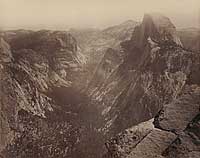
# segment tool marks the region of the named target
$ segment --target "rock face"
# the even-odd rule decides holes
[[[117,54],[112,57],[116,59],[116,56],[119,56],[119,59],[116,60],[118,60],[123,59],[120,57],[124,54],[119,54],[120,50],[121,49],[120,44],[122,41],[130,39],[132,35],[132,33],[134,29],[139,23],[135,21],[129,20],[117,25],[106,28],[102,30],[96,29],[82,29],[84,30],[78,29],[72,29],[68,31],[77,39],[77,40],[81,48],[83,53],[87,56],[87,64],[85,68],[84,69],[88,72],[87,74],[88,78],[86,80],[89,82],[94,79],[93,75],[94,77],[96,71],[96,67],[100,67],[101,63],[105,60],[106,54],[108,54],[108,52],[112,52],[108,49],[113,48],[111,49],[116,50]],[[115,62],[111,64],[115,66]]]
[[[154,120],[150,120],[146,122],[144,122],[136,126],[134,126],[131,128],[127,129],[116,136],[107,141],[105,145],[108,150],[107,154],[104,155],[105,158],[114,157],[126,157],[141,141],[149,134],[154,130],[153,121]]]
[[[95,41],[86,41],[80,47],[73,36],[67,32],[42,30],[37,32],[23,30],[3,32],[0,41],[0,157],[7,158],[45,158],[65,157],[74,158],[80,157],[85,158],[151,158],[175,158],[199,157],[200,153],[200,79],[200,54],[196,51],[188,51],[180,41],[174,26],[168,18],[154,13],[145,15],[141,24],[137,28],[131,20],[122,24],[102,30],[93,30],[82,34],[78,39],[83,41],[87,37]],[[81,52],[82,48],[85,54],[92,53],[95,49],[94,57],[99,60],[91,80],[85,91],[81,88],[86,86],[81,75],[91,74],[83,72],[91,66],[90,61],[85,68],[85,56]],[[95,55],[98,51],[99,56]]]
[[[86,60],[79,47],[74,37],[67,32],[42,30],[37,32],[24,30],[19,30],[15,31],[7,31],[2,33],[0,57],[1,76],[1,102],[0,106],[1,110],[1,131],[0,152],[2,157],[45,157],[55,157],[59,156],[63,157],[68,156],[69,158],[83,156],[88,157],[89,154],[92,157],[100,156],[97,151],[102,152],[104,140],[101,133],[97,130],[101,125],[101,119],[95,105],[88,101],[88,97],[80,93],[80,87],[84,87],[85,82],[82,82],[80,74],[81,74]],[[121,53],[112,49],[108,49],[102,62],[104,76],[111,74],[114,69],[120,63]],[[130,23],[122,26],[113,32],[113,37],[105,31],[103,36],[107,36],[114,41],[115,38],[121,38],[117,41],[122,40],[122,35],[128,33],[122,28],[127,27]],[[115,37],[119,31],[124,31],[119,37]],[[91,135],[95,138],[92,140],[87,140]],[[93,148],[89,147],[90,142],[94,144]]]
[[[1,64],[6,63],[7,63],[11,62],[12,56],[10,49],[10,47],[3,39],[2,37],[0,40],[0,51],[1,55],[0,53],[1,59],[0,60]]]
[[[70,69],[70,71],[75,71],[79,66],[85,62],[84,59],[83,55],[81,55],[80,51],[77,45],[77,43],[74,37],[73,37],[69,34],[65,32],[57,32],[47,31],[43,30],[45,31],[40,31],[27,34],[22,34],[21,36],[13,38],[10,43],[11,46],[13,50],[17,51],[23,49],[31,49],[45,56],[48,60],[50,66],[60,75],[64,77],[70,76],[68,75],[70,74],[66,74],[66,71]]]
[[[182,46],[182,44],[178,36],[177,35],[176,29],[175,27],[168,18],[160,14],[156,13],[151,13],[153,14],[148,14],[144,15],[143,21],[140,27],[132,37],[132,40],[135,40],[136,45],[140,48],[144,48],[146,43],[146,39],[149,37],[155,41],[159,42],[168,40],[173,41],[178,45]]]
[[[95,86],[95,88],[101,87],[101,85],[113,72],[120,64],[122,62],[122,58],[120,52],[111,48],[108,48],[106,52],[101,60],[101,61],[96,68],[95,73],[94,71],[93,77],[90,82],[88,86],[88,91],[93,90]]]
[[[169,158],[180,157],[198,157],[200,149],[199,146],[199,113],[200,115],[199,106],[199,86],[195,85],[190,86],[186,85],[179,97],[173,101],[169,104],[164,105],[162,109],[159,113],[154,120],[154,124],[155,128],[152,128],[152,122],[148,122],[142,123],[137,126],[127,129],[125,134],[118,134],[121,136],[115,136],[112,140],[108,142],[109,146],[107,144],[108,152],[104,157],[142,157],[140,158],[147,157],[165,157]],[[138,129],[132,132],[134,128]],[[136,137],[138,139],[131,139]]]
[[[180,97],[169,104],[164,106],[160,113],[158,117],[155,118],[155,127],[157,127],[161,129],[173,132],[178,136],[174,140],[162,154],[166,157],[178,157],[176,158],[183,157],[198,157],[200,153],[199,138],[199,131],[200,127],[199,125],[200,117],[199,119],[200,111],[199,109],[200,105],[200,101],[199,103],[200,97],[199,89],[200,91],[199,85],[194,84],[196,85],[186,85],[181,94]]]
[[[154,15],[145,15],[142,24],[134,31],[132,39],[121,44],[124,50],[125,54],[127,54],[122,64],[120,64],[104,82],[101,86],[95,89],[92,94],[94,98],[100,102],[104,106],[102,113],[107,121],[106,125],[104,130],[109,129],[108,131],[118,132],[134,124],[138,124],[141,120],[145,121],[155,116],[164,103],[166,103],[177,97],[183,86],[186,81],[186,76],[189,75],[191,67],[193,67],[192,62],[193,58],[192,56],[190,61],[191,52],[188,52],[179,47],[179,39],[176,35],[174,25],[165,17],[152,14]],[[182,56],[181,60],[178,56]]]
[[[29,135],[28,132],[31,132],[30,128],[36,130],[46,124],[49,124],[40,121],[48,116],[44,114],[53,111],[55,102],[47,95],[54,89],[60,87],[69,87],[71,84],[71,77],[67,74],[71,74],[84,63],[84,60],[78,49],[76,41],[71,35],[62,32],[40,31],[38,32],[33,32],[18,34],[9,38],[10,46],[2,37],[0,40],[0,95],[0,107],[1,111],[0,120],[1,124],[0,151],[5,152],[6,157],[23,157],[22,153],[16,148],[12,150],[12,144],[17,144],[18,139],[22,139],[23,132],[27,132],[26,139],[28,139],[27,136],[33,136],[33,132]],[[40,122],[38,126],[30,125],[31,119],[33,123]],[[27,156],[26,150],[23,155]],[[11,145],[10,149],[8,145]]]
[[[182,48],[181,44],[174,27],[171,23],[168,18],[155,14],[144,15],[143,23],[134,31],[132,40],[122,43],[124,49],[129,54],[127,59],[115,71],[111,78],[105,81],[104,85],[96,94],[97,98],[110,108],[105,115],[107,122],[104,131],[116,133],[126,128],[127,133],[114,137],[109,141],[107,146],[108,152],[104,157],[128,157],[132,158],[159,157],[198,157],[200,149],[199,146],[199,109],[200,105],[199,100],[199,79],[197,80],[190,76],[198,76],[199,72],[193,70],[199,69],[200,58],[200,54],[188,51]],[[154,129],[142,124],[137,125],[138,130],[131,132],[130,126],[137,124],[139,120],[145,121],[154,117]],[[146,130],[141,130],[146,126]]]
[[[0,55],[2,56],[0,62],[0,77],[1,81],[0,94],[0,103],[1,101],[0,108],[1,112],[0,119],[1,124],[0,125],[0,151],[4,148],[11,139],[12,131],[11,133],[10,128],[8,123],[8,119],[5,112],[9,110],[10,109],[6,107],[9,106],[5,104],[10,103],[8,102],[14,103],[12,99],[11,101],[6,94],[7,91],[9,91],[8,87],[5,87],[7,86],[3,84],[7,82],[5,81],[7,80],[11,80],[6,71],[6,68],[9,63],[10,65],[11,59],[12,61],[12,56],[11,54],[9,45],[1,38],[0,41]],[[10,81],[7,81],[8,82]]]

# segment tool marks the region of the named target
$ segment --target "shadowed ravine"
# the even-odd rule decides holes
[[[189,32],[179,38],[176,28],[170,19],[158,13],[145,14],[141,23],[130,21],[102,30],[82,30],[56,31],[46,30],[34,31],[24,30],[2,31],[0,35],[0,157],[5,158],[195,158],[200,157],[199,133],[200,129],[200,56],[198,43],[191,44],[198,36],[190,36],[189,43],[185,46]]]
[[[53,102],[58,106],[54,107],[54,112],[46,112],[46,118],[44,119],[38,117],[32,116],[23,110],[18,112],[20,122],[22,126],[18,128],[23,128],[23,133],[20,137],[16,139],[14,143],[8,147],[6,154],[9,157],[16,157],[20,154],[20,157],[27,157],[31,158],[48,156],[53,158],[58,156],[65,157],[75,158],[80,157],[84,158],[91,157],[91,158],[98,157],[96,158],[103,156],[99,153],[103,153],[103,148],[105,140],[102,133],[98,132],[98,129],[101,125],[102,121],[100,115],[94,105],[89,105],[91,104],[87,96],[77,91],[73,88],[55,88],[49,96],[53,98]]]

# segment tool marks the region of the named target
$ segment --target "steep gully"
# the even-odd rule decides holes
[[[19,127],[14,127],[14,131],[18,131],[13,142],[7,146],[7,149],[3,152],[6,157],[80,157],[101,157],[104,151],[103,147],[105,142],[106,137],[110,138],[116,134],[121,133],[106,143],[106,147],[109,151],[103,157],[170,157],[188,156],[188,154],[198,154],[199,148],[191,143],[190,136],[188,139],[188,133],[194,137],[198,136],[199,106],[199,83],[198,76],[199,54],[185,51],[181,46],[173,27],[167,19],[159,15],[146,15],[141,25],[135,29],[132,39],[123,43],[124,53],[127,55],[120,65],[111,61],[111,65],[105,66],[104,62],[110,64],[106,59],[112,58],[113,51],[109,49],[108,54],[105,60],[103,59],[95,73],[98,73],[103,79],[96,81],[95,74],[91,85],[87,90],[89,97],[78,89],[67,86],[62,86],[70,83],[65,77],[65,73],[66,69],[64,64],[52,68],[58,75],[60,86],[55,86],[59,82],[52,83],[54,78],[50,81],[51,85],[51,91],[47,91],[43,94],[52,99],[51,106],[55,111],[44,110],[46,119],[40,116],[43,116],[41,110],[28,110],[33,113],[42,114],[38,117],[28,113],[26,108],[18,111],[18,117],[16,123]],[[40,50],[42,52],[40,48],[35,49],[34,46],[25,46],[36,51]],[[192,149],[188,149],[187,143],[183,143],[188,141]],[[186,153],[182,152],[182,148],[187,149]],[[155,117],[153,126],[152,120],[146,121]],[[58,56],[56,61],[62,61]],[[14,76],[20,82],[19,76]],[[167,27],[161,25],[166,23],[167,20]],[[73,52],[77,51],[72,47]],[[41,48],[44,52],[46,48]],[[103,71],[103,78],[101,75]]]

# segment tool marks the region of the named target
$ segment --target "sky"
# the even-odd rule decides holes
[[[125,21],[130,19],[138,21],[142,21],[144,13],[154,12],[158,12],[169,17],[176,26],[177,27],[200,27],[200,0],[0,0],[0,29],[65,29],[73,27],[80,28],[92,27],[97,28],[103,28],[121,23]]]

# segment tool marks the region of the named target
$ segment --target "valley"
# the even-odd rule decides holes
[[[93,158],[174,158],[193,158],[200,156],[200,75],[200,52],[199,29],[177,29],[168,17],[158,14],[145,14],[141,22],[130,20],[120,24],[103,29],[71,29],[64,31],[40,30],[41,31],[22,30],[0,31],[0,142],[0,157],[5,158]]]

